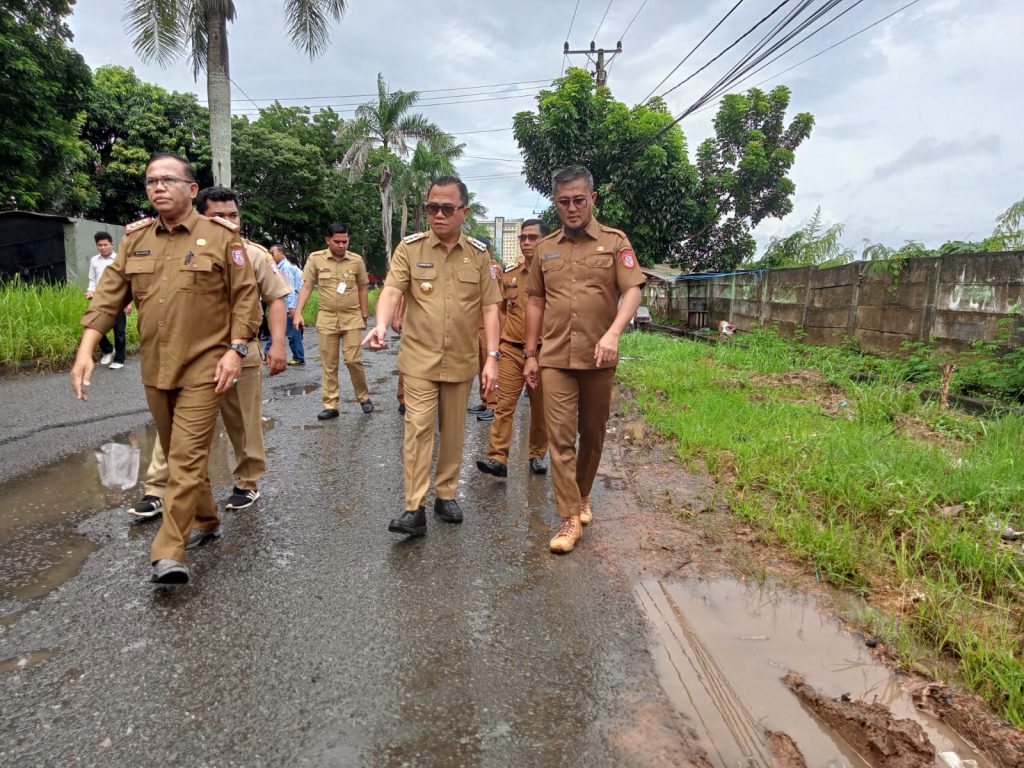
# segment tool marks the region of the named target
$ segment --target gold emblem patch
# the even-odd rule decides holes
[[[432,283],[427,281],[423,281],[420,285],[421,292],[426,295],[432,294],[433,287]]]
[[[207,243],[206,239],[202,238],[198,238],[195,243],[199,246],[205,246]]]

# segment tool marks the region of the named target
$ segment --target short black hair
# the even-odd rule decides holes
[[[94,238],[94,242],[98,243],[103,240],[113,243],[113,238],[109,232],[104,231],[100,231],[95,233]]]
[[[194,168],[188,159],[176,153],[158,152],[151,155],[146,165],[146,169],[156,161],[162,159],[172,159],[177,161],[184,167],[186,180],[194,183],[196,178]]]
[[[209,202],[224,202],[231,201],[237,204],[238,200],[238,195],[233,189],[221,186],[212,186],[200,190],[195,199],[195,207],[200,214],[205,214],[208,207]]]
[[[331,237],[337,234],[349,234],[349,229],[347,225],[339,222],[336,222],[329,225],[326,229],[326,236]]]
[[[567,184],[579,180],[583,180],[587,183],[588,191],[594,191],[594,181],[591,172],[585,167],[578,165],[571,165],[556,171],[552,177],[552,188],[553,194],[557,194],[558,187],[563,184]]]
[[[273,243],[270,247],[270,249],[276,249],[278,250],[287,257],[287,251],[285,245],[281,243]]]
[[[431,183],[427,193],[428,197],[433,188],[440,186],[457,186],[459,190],[462,206],[469,206],[469,192],[467,186],[459,177],[452,175],[446,175],[435,178]]]
[[[535,219],[529,219],[524,221],[521,226],[521,230],[529,226],[534,226],[538,227],[542,236],[546,236],[550,233],[551,229],[546,223],[539,219],[533,218]]]

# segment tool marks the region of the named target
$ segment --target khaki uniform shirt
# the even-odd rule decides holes
[[[517,264],[505,270],[502,277],[505,313],[505,320],[501,333],[501,339],[517,344],[522,345],[524,340],[525,330],[525,312],[527,301],[526,289],[529,269],[525,261]]]
[[[359,288],[369,285],[364,260],[359,254],[348,250],[343,258],[334,257],[328,249],[310,253],[303,271],[303,278],[320,288],[320,302],[316,325],[318,330],[337,332],[363,328],[364,324],[359,299]]]
[[[246,239],[243,239],[247,255],[255,276],[261,300],[266,303],[283,298],[291,294],[291,287],[279,272],[273,258],[265,248]],[[249,354],[243,359],[242,367],[252,367],[260,365],[262,353],[262,346],[258,344],[249,348]]]
[[[595,369],[594,352],[596,345],[611,325],[616,315],[620,296],[629,288],[643,285],[645,281],[628,238],[622,231],[603,225],[593,218],[575,241],[568,239],[561,228],[539,242],[527,282],[526,294],[545,298],[545,309],[541,339],[543,345],[538,354],[539,366],[572,369]]]
[[[479,371],[479,320],[483,307],[500,303],[501,295],[497,280],[492,275],[487,248],[479,241],[462,235],[450,252],[432,231],[408,236],[396,247],[385,284],[404,292],[406,303],[398,367],[403,374],[435,382],[463,382],[472,379]]]
[[[500,312],[504,312],[504,285],[502,280],[502,276],[505,268],[503,264],[495,259],[489,250],[487,256],[490,273],[497,282],[500,294],[499,303]],[[484,331],[484,320],[482,312],[481,314],[479,326],[480,331]],[[501,329],[499,325],[499,335]],[[501,323],[500,317],[498,322]]]
[[[250,339],[256,336],[261,321],[258,288],[236,225],[207,218],[193,210],[187,219],[169,232],[158,219],[147,219],[128,226],[116,260],[105,269],[89,308],[82,317],[81,325],[106,333],[126,304],[133,298],[137,307],[141,349],[142,384],[164,390],[213,382],[217,364],[233,338]]]

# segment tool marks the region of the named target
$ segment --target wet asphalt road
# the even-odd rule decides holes
[[[459,497],[467,518],[460,527],[429,520],[428,536],[408,541],[385,531],[388,519],[402,509],[401,421],[394,398],[396,350],[364,354],[376,412],[365,416],[354,401],[343,402],[339,420],[320,423],[319,364],[314,333],[306,333],[308,365],[265,380],[268,467],[255,508],[224,514],[224,538],[191,554],[193,584],[177,590],[149,586],[148,551],[157,524],[131,526],[122,507],[66,510],[97,549],[74,575],[42,599],[0,598],[0,659],[45,658],[42,662],[0,667],[0,766],[294,766],[584,766],[650,764],[642,752],[622,752],[622,741],[634,742],[638,706],[666,706],[649,651],[651,639],[627,577],[585,547],[568,557],[552,557],[545,548],[556,518],[549,479],[525,472],[525,420],[518,421],[507,483],[479,474],[473,462],[485,453],[487,426],[469,418]],[[0,379],[0,483],[13,490],[47,475],[46,495],[70,495],[45,467],[148,422],[136,357],[120,373],[98,368],[88,404],[73,401],[66,374]],[[342,397],[352,395],[343,370]],[[601,537],[600,517],[588,536]],[[222,500],[230,488],[222,484],[215,493]],[[16,513],[0,501],[0,515]],[[594,507],[602,509],[599,482]]]

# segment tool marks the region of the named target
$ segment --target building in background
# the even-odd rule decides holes
[[[124,235],[124,227],[85,219],[13,210],[0,212],[0,281],[19,276],[25,283],[38,282],[78,284],[84,290],[87,285],[90,259],[97,251],[93,236],[100,231],[106,231],[114,237],[115,251]]]
[[[518,239],[524,219],[508,219],[496,216],[494,220],[480,221],[480,225],[488,230],[487,236],[491,239],[493,253],[496,258],[504,263],[506,267],[514,265],[519,259]]]

